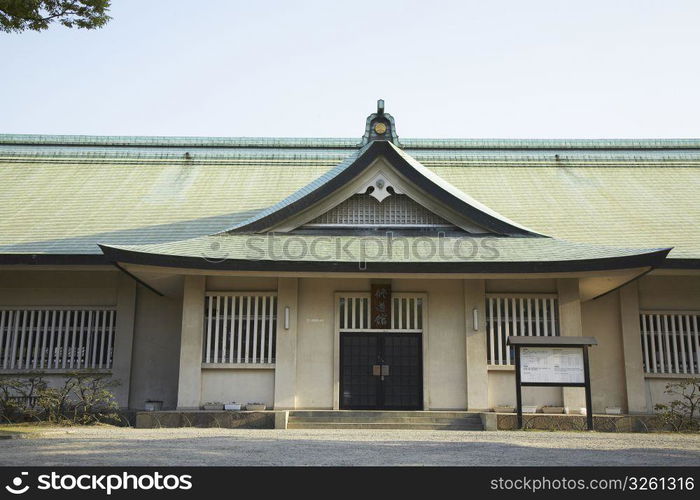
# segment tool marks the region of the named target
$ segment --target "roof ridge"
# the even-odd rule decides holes
[[[70,135],[18,134],[0,134],[0,145],[49,146],[173,147],[276,148],[358,148],[362,142],[359,138],[265,137],[179,136]],[[608,139],[527,139],[517,138],[509,139],[487,138],[476,139],[440,138],[401,138],[403,149],[558,149],[562,150],[577,149],[662,149],[700,149],[700,138],[659,138],[637,139],[624,138]]]

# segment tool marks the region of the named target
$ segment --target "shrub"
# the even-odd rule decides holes
[[[36,411],[34,405],[40,393],[46,389],[46,384],[41,375],[32,375],[25,379],[8,378],[6,377],[0,378],[0,419],[8,422],[29,420],[37,418]]]
[[[696,431],[700,430],[700,378],[693,378],[667,384],[664,392],[674,398],[668,404],[656,404],[655,408],[664,426],[675,431]]]
[[[33,374],[24,379],[4,377],[0,379],[0,418],[8,422],[37,421],[65,424],[119,423],[122,419],[118,411],[118,406],[111,389],[118,384],[106,374],[87,372],[74,372],[65,374],[62,384],[49,387],[42,373]]]

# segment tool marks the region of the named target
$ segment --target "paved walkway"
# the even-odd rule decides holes
[[[140,429],[99,427],[49,429],[42,432],[41,437],[0,441],[0,465],[114,465],[118,466],[137,465],[151,466],[174,465],[472,465],[700,465],[700,435],[595,433],[577,432],[480,432],[458,431],[300,430],[167,429]]]

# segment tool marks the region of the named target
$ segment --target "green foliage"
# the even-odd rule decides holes
[[[693,378],[689,379],[684,379],[679,382],[667,384],[664,392],[675,399],[666,404],[659,404],[655,405],[655,409],[658,413],[659,417],[665,426],[676,431],[700,431],[700,378]]]
[[[25,379],[4,378],[0,379],[0,419],[10,422],[15,421],[29,420],[35,417],[35,412],[33,408],[32,402],[37,396],[42,391],[46,389],[46,384],[40,375],[32,375]]]
[[[68,28],[94,29],[103,27],[111,18],[107,13],[109,9],[111,0],[0,0],[0,30],[7,32],[21,32],[26,30],[41,31],[46,30],[52,23],[56,22]]]
[[[110,389],[117,385],[107,374],[84,372],[66,373],[61,385],[48,386],[41,373],[33,374],[25,378],[0,377],[0,419],[8,422],[43,421],[60,424],[76,424],[85,425],[97,423],[120,423],[122,419],[118,411],[118,406]]]

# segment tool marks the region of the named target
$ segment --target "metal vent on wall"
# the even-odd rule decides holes
[[[402,194],[394,194],[380,202],[368,194],[355,194],[337,206],[306,224],[305,227],[340,227],[344,226],[385,227],[454,227],[454,225],[430,211],[407,196]]]

